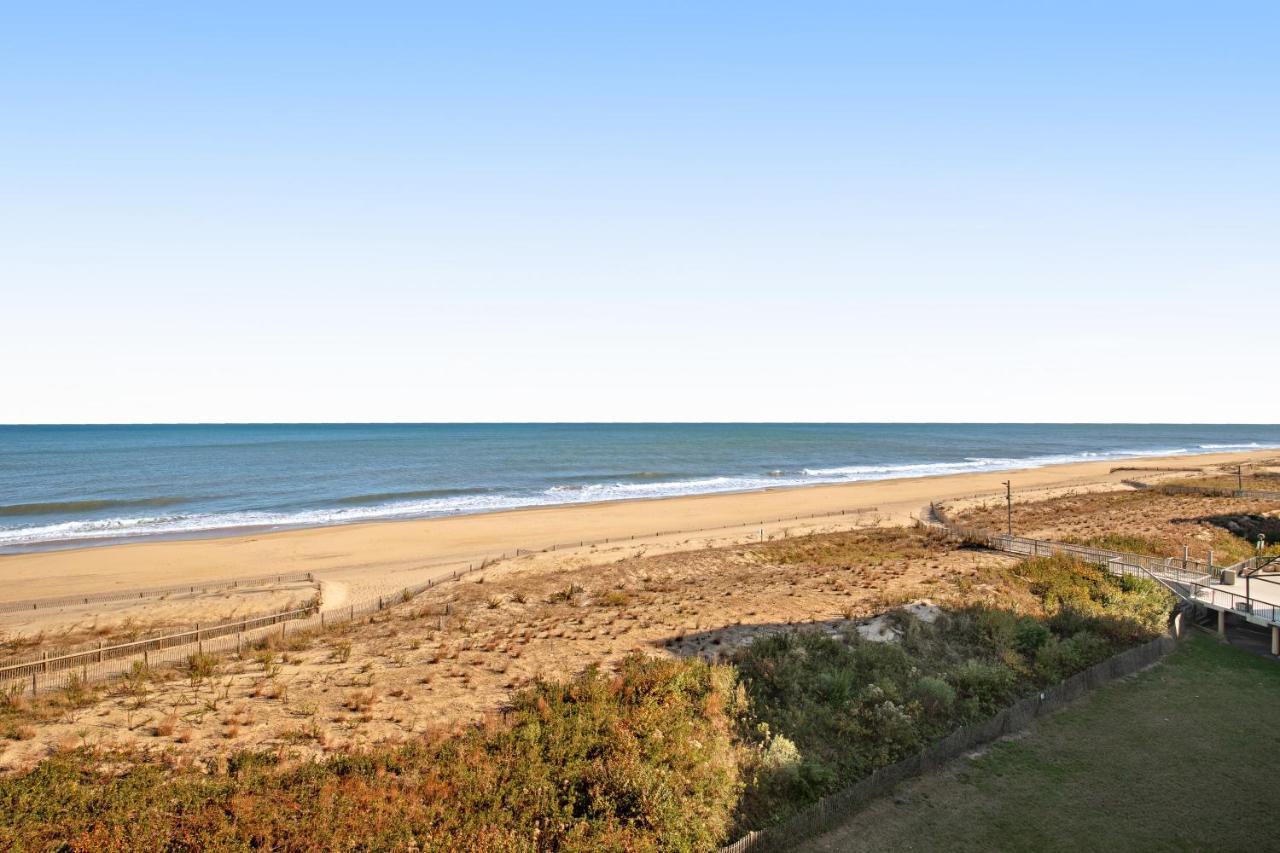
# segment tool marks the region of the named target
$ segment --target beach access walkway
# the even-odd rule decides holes
[[[1049,556],[1064,554],[1105,567],[1114,574],[1144,577],[1158,582],[1187,604],[1217,613],[1217,632],[1225,637],[1229,615],[1251,624],[1270,629],[1271,655],[1280,655],[1280,570],[1280,561],[1272,562],[1267,558],[1254,557],[1229,566],[1219,566],[1189,558],[1161,557],[1121,552],[1075,544],[998,533],[955,523],[937,506],[931,504],[922,515],[928,524],[939,527],[951,535],[984,547],[1022,556]]]

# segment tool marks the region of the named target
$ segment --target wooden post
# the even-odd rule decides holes
[[[1217,610],[1217,632],[1220,637],[1225,637],[1225,612],[1221,610]]]
[[[1273,625],[1271,629],[1271,653],[1274,655],[1280,655],[1280,627]]]

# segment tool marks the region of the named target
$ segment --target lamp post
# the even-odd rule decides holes
[[[1004,481],[1003,483],[1006,487],[1007,517],[1007,532],[1009,537],[1013,538],[1012,523],[1012,508],[1011,481]]]
[[[1255,565],[1252,571],[1246,570],[1244,575],[1246,582],[1246,605],[1248,608],[1248,612],[1252,613],[1251,590],[1250,592],[1252,572],[1258,571],[1262,563],[1262,555],[1265,548],[1265,534],[1259,533],[1257,539],[1257,555],[1255,559]]]

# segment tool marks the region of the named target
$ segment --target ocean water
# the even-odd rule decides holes
[[[202,425],[0,426],[0,550],[12,551],[91,544],[158,536],[190,536],[258,529],[483,512],[531,506],[682,495],[1002,469],[1077,461],[1280,446],[1280,426],[937,424],[544,424],[331,425]]]

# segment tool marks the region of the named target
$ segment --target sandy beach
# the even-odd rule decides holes
[[[1002,493],[1002,481],[1012,478],[1015,494],[1067,488],[1112,487],[1131,474],[1110,472],[1113,467],[1199,466],[1254,462],[1276,456],[1274,449],[1065,464],[1028,469],[876,481],[749,492],[561,506],[472,515],[289,530],[219,538],[120,544],[59,551],[0,556],[0,601],[146,587],[283,572],[312,571],[328,582],[343,585],[351,597],[381,589],[392,589],[447,573],[452,567],[520,549],[533,550],[580,540],[632,538],[662,547],[690,541],[689,535],[654,536],[659,531],[710,529],[696,538],[699,547],[719,537],[728,540],[757,530],[762,519],[862,511],[848,525],[909,523],[929,501]],[[764,524],[767,534],[787,525]]]

